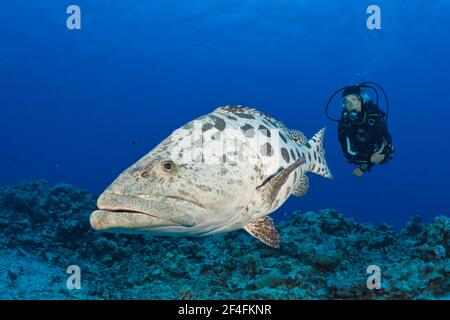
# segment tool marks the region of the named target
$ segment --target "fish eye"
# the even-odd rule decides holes
[[[164,161],[162,164],[162,166],[164,170],[164,171],[168,172],[172,172],[175,168],[175,163],[172,161]]]

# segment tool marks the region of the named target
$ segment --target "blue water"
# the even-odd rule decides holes
[[[255,107],[310,136],[326,125],[328,130],[325,142],[328,162],[334,177],[333,182],[313,176],[308,196],[290,199],[280,211],[308,210],[332,207],[359,221],[378,223],[384,222],[399,227],[413,215],[419,214],[429,220],[438,215],[449,214],[448,190],[450,145],[449,141],[450,95],[448,75],[450,71],[450,1],[375,1],[382,8],[382,30],[367,30],[366,25],[368,1],[182,1],[42,1],[0,1],[0,186],[11,185],[23,179],[46,179],[52,183],[65,182],[99,193],[121,172],[181,125],[222,105],[239,104]],[[327,120],[324,114],[324,104],[335,89],[351,83],[366,80],[378,81],[388,90],[391,105],[389,125],[397,150],[394,161],[378,167],[361,179],[351,176],[353,168],[343,157],[336,137],[336,124]],[[69,31],[66,27],[66,7],[71,4],[79,4],[82,14],[82,29]],[[338,114],[340,101],[336,101],[333,110]]]

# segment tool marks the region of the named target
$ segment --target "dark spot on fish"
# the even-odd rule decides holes
[[[233,112],[235,115],[241,118],[250,119],[254,119],[254,116],[250,114],[238,112]]]
[[[191,123],[189,123],[185,125],[181,128],[187,130],[188,130],[192,128],[193,124]]]
[[[140,176],[144,178],[148,178],[149,176],[149,172],[148,171],[145,171],[141,172]]]
[[[264,156],[271,157],[273,154],[273,149],[270,143],[265,143],[265,144],[261,146],[261,154]]]
[[[298,149],[296,151],[299,158],[301,157],[301,155]]]
[[[272,126],[276,128],[278,128],[278,126],[276,122],[272,117],[265,115],[263,119],[262,120],[262,121],[270,126]]]
[[[198,185],[196,185],[196,187],[203,191],[209,192],[212,191],[212,188],[208,187],[210,186],[200,184]]]
[[[297,171],[294,171],[294,182],[296,182],[298,177]]]
[[[288,163],[290,162],[290,158],[289,153],[286,148],[282,148],[281,151],[282,156],[284,160]]]
[[[311,168],[311,171],[314,171],[315,169],[315,164],[313,164]]]
[[[312,154],[308,153],[308,158],[310,162],[312,160],[311,155]]]
[[[266,119],[262,119],[262,122],[268,126],[269,126],[269,127],[273,125],[268,121]]]
[[[296,156],[293,150],[291,148],[290,152],[291,156],[294,161],[296,160]]]
[[[215,128],[220,131],[221,131],[225,130],[226,124],[225,120],[221,118],[214,115],[210,115],[209,117],[213,120],[215,124]]]
[[[315,150],[314,153],[314,159],[317,160],[317,156]]]
[[[229,115],[226,117],[230,120],[235,121],[239,120],[237,118]]]
[[[240,128],[246,137],[253,138],[255,134],[255,130],[254,130],[253,126],[249,125],[250,124],[246,124]]]
[[[208,122],[206,124],[205,122],[202,126],[202,132],[205,132],[213,128],[213,124],[212,124]]]
[[[311,147],[311,146],[308,141],[305,145],[309,150]]]
[[[284,143],[287,143],[287,139],[286,138],[281,132],[280,130],[279,133],[281,139],[282,139]]]
[[[267,137],[271,137],[271,133],[270,130],[266,127],[262,125],[261,124],[258,128],[258,129],[261,133]]]

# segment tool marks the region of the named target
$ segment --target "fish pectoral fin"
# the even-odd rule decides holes
[[[244,228],[248,233],[262,242],[267,245],[274,248],[280,248],[280,237],[272,218],[265,216],[249,224]]]
[[[294,196],[301,197],[305,195],[308,190],[309,186],[309,180],[307,176],[306,175],[302,175],[297,183],[294,188],[293,193]]]
[[[287,181],[291,173],[305,163],[305,159],[304,156],[288,167],[282,170],[270,177],[255,189],[261,194],[263,203],[263,208],[267,211],[273,210],[276,206],[276,202],[277,196],[279,192]]]

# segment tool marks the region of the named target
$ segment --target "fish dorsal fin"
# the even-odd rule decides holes
[[[291,173],[305,163],[306,161],[304,157],[298,158],[298,160],[288,167],[283,169],[267,179],[259,186],[256,188],[260,193],[262,197],[262,204],[264,209],[268,211],[272,210],[276,201],[278,193],[281,189],[288,179]]]
[[[252,115],[261,114],[261,112],[253,108],[248,107],[240,105],[226,105],[228,106],[223,106],[216,109],[215,111],[218,112],[225,113],[244,114]]]
[[[244,118],[245,119],[254,119],[258,118],[264,123],[270,126],[277,128],[286,128],[286,126],[281,122],[275,119],[271,116],[264,113],[256,109],[239,105],[232,106],[228,105],[228,106],[219,107],[213,112],[224,114],[230,119]]]
[[[261,112],[253,108],[246,107],[244,106],[239,105],[235,106],[225,106],[217,108],[217,109],[213,112],[225,115],[228,119],[233,120],[253,120],[257,118],[265,117],[265,115]]]
[[[294,188],[293,193],[294,196],[301,197],[305,195],[308,190],[309,186],[309,180],[307,176],[306,175],[302,175],[297,183]]]
[[[296,130],[290,129],[289,132],[292,138],[296,143],[300,145],[304,145],[308,140],[306,136],[305,136],[303,132]]]
[[[271,217],[265,216],[247,225],[244,229],[251,235],[270,247],[279,248],[280,246],[280,238],[279,234]]]

